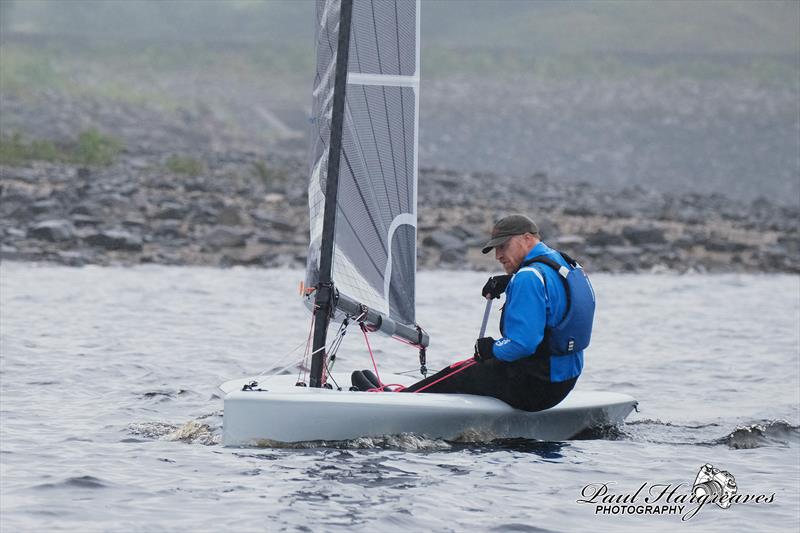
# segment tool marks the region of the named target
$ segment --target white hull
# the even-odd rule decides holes
[[[547,441],[567,440],[592,427],[620,424],[635,407],[635,399],[625,394],[605,392],[573,391],[562,403],[548,410],[533,413],[514,409],[500,400],[483,396],[451,394],[353,392],[295,387],[295,376],[282,375],[234,380],[220,386],[224,394],[224,446],[243,446],[265,444],[271,441],[292,442],[323,440],[344,440],[367,436],[377,436],[410,433],[435,438],[454,440],[462,436],[478,435],[482,441],[497,438],[526,438]],[[408,384],[414,381],[404,376],[383,376],[388,382]],[[241,391],[242,385],[255,379],[261,391]],[[336,375],[336,379],[343,388],[350,385],[349,375]]]

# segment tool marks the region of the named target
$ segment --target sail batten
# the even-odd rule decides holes
[[[415,331],[415,297],[419,80],[419,0],[352,0],[352,5],[350,15],[345,100],[340,135],[341,149],[338,166],[331,276],[339,300],[366,306],[390,322],[407,326],[408,331]],[[333,131],[331,125],[334,96],[334,67],[341,52],[339,35],[342,0],[317,0],[317,70],[313,92],[312,143],[310,157],[309,201],[311,240],[308,256],[306,286],[318,286],[323,234],[322,220],[326,212],[326,185]]]
[[[418,87],[420,79],[416,76],[393,75],[379,74],[374,74],[349,72],[347,83],[354,85],[372,85],[385,86],[408,87]]]

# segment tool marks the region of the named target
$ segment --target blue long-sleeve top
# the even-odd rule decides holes
[[[493,351],[496,358],[508,362],[533,355],[544,338],[545,327],[554,327],[562,320],[566,311],[567,298],[564,286],[556,271],[545,265],[535,263],[519,269],[511,279],[506,289],[506,297],[503,318],[500,324],[502,337],[495,342]],[[550,377],[553,382],[563,381],[580,375],[583,367],[583,351],[570,355],[550,356]],[[523,263],[535,257],[544,255],[562,265],[567,266],[566,262],[557,251],[540,242],[526,255]]]

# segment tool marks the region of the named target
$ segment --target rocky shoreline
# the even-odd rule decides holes
[[[217,101],[216,107],[201,100],[171,109],[152,102],[124,102],[96,95],[50,90],[28,92],[8,91],[0,93],[2,149],[0,153],[0,260],[53,262],[68,265],[148,264],[279,267],[304,267],[308,243],[307,166],[306,149],[298,128],[275,128],[278,114],[254,104],[258,111],[249,122]],[[800,272],[800,207],[792,198],[738,200],[719,195],[665,193],[640,186],[617,189],[534,172],[526,176],[421,167],[419,177],[418,268],[499,270],[493,258],[479,253],[494,220],[511,212],[525,212],[537,221],[546,242],[580,259],[591,272]],[[80,131],[97,131],[86,153],[69,151]],[[92,154],[107,139],[116,152]],[[237,105],[255,100],[236,94]],[[37,141],[47,160],[31,148]]]
[[[2,229],[2,260],[45,261],[68,265],[130,265],[151,263],[177,265],[301,267],[305,264],[308,230],[305,160],[297,155],[264,156],[253,152],[228,151],[203,155],[200,173],[170,172],[166,154],[125,153],[107,168],[58,163],[32,162],[16,166],[1,166],[0,222]],[[538,222],[546,242],[581,259],[590,271],[621,272],[663,271],[684,272],[800,272],[800,240],[798,236],[798,210],[761,199],[746,204],[717,195],[668,195],[636,188],[613,192],[597,191],[589,184],[566,184],[540,173],[523,178],[477,173],[464,173],[431,168],[420,170],[418,237],[418,264],[421,269],[440,268],[498,270],[492,258],[479,252],[494,218],[516,211],[527,213]]]

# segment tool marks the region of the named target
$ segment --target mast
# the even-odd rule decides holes
[[[322,387],[322,376],[326,355],[325,351],[327,330],[334,307],[334,288],[331,274],[336,220],[339,173],[345,100],[345,93],[347,82],[348,60],[353,0],[341,0],[332,112],[329,155],[328,160],[322,235],[320,254],[319,275],[315,299],[315,315],[312,350],[312,361],[309,382],[310,387]]]

